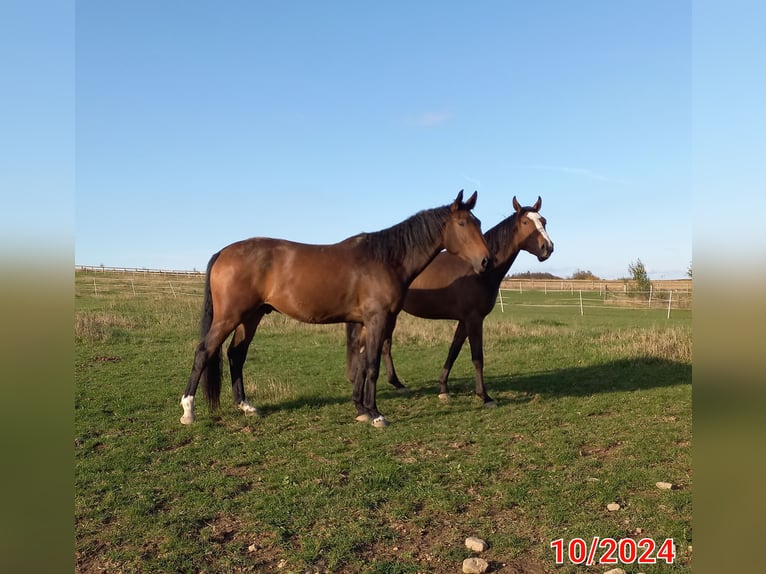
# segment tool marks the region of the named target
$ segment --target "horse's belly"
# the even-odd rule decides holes
[[[343,297],[319,294],[315,292],[299,290],[294,293],[278,295],[270,299],[268,303],[280,312],[302,322],[319,324],[344,322],[358,320],[357,313],[353,305]]]

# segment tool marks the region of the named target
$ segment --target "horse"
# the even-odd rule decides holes
[[[495,305],[500,285],[520,251],[524,250],[536,256],[541,262],[549,258],[555,248],[546,230],[546,219],[539,213],[542,203],[540,196],[532,207],[521,207],[514,195],[513,200],[514,213],[486,232],[484,236],[493,258],[493,268],[481,274],[474,274],[462,260],[443,251],[411,284],[404,301],[403,311],[426,319],[450,319],[458,322],[447,357],[439,377],[439,398],[446,401],[449,397],[447,381],[452,367],[467,337],[470,344],[472,361],[475,368],[475,394],[482,398],[484,406],[493,407],[498,404],[487,394],[484,382],[483,321]],[[347,378],[354,378],[360,349],[364,346],[366,334],[361,325],[348,323],[347,328]],[[382,352],[389,381],[399,391],[406,392],[406,388],[397,376],[391,355],[391,336],[384,341]]]
[[[371,421],[376,428],[389,424],[376,405],[376,384],[379,372],[382,342],[390,336],[409,284],[443,249],[456,255],[477,273],[484,271],[490,263],[489,250],[481,231],[480,222],[472,213],[477,197],[476,192],[464,203],[462,189],[451,204],[419,212],[400,223],[382,231],[358,234],[332,245],[312,245],[271,238],[256,237],[233,243],[213,255],[207,266],[199,344],[196,348],[191,373],[181,401],[183,412],[181,424],[193,424],[195,394],[200,381],[212,413],[220,406],[222,344],[233,333],[227,352],[235,406],[247,415],[258,412],[246,399],[243,381],[243,367],[249,346],[263,317],[274,310],[306,323],[358,323],[367,333],[366,351],[355,382],[353,400],[360,421]]]

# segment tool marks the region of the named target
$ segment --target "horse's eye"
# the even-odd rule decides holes
[[[464,226],[466,225],[465,221],[460,221],[459,224],[459,226]]]

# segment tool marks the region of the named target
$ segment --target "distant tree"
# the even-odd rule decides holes
[[[649,278],[644,264],[639,258],[634,262],[630,263],[628,269],[629,269],[630,279],[634,282],[637,289],[642,292],[649,292],[651,288],[652,284]]]
[[[600,278],[592,273],[591,271],[587,270],[583,270],[577,269],[572,275],[569,279],[576,280],[600,280]]]
[[[690,263],[687,270],[687,274],[689,278],[692,278],[692,264],[690,261]]]
[[[560,280],[561,278],[550,273],[546,272],[537,272],[533,273],[528,271],[527,272],[517,273],[510,275],[506,276],[506,279],[516,279],[539,280]]]

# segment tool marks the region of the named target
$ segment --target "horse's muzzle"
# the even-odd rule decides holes
[[[554,244],[551,242],[550,244],[544,243],[537,255],[539,261],[541,262],[546,260],[550,257],[554,250]]]
[[[482,261],[474,261],[474,270],[477,274],[485,271],[491,267],[492,263],[492,259],[486,256],[480,260]]]

